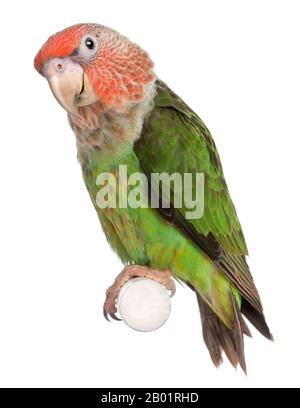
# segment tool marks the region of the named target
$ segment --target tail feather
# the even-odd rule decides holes
[[[197,293],[197,298],[199,306],[202,323],[204,341],[209,351],[212,360],[214,364],[217,368],[223,363],[222,354],[222,350],[221,345],[219,339],[219,332],[220,332],[218,324],[217,317],[210,309],[201,298]]]
[[[246,374],[246,365],[244,351],[243,333],[248,335],[250,333],[237,307],[235,305],[235,313],[236,317],[233,331],[230,331],[225,325],[197,293],[197,298],[201,315],[204,341],[209,351],[212,360],[216,367],[218,367],[223,363],[222,352],[224,351],[228,359],[236,369],[239,363],[242,369]]]
[[[264,315],[256,310],[251,304],[244,299],[242,301],[241,311],[243,315],[247,318],[260,333],[268,339],[272,341],[274,340],[274,339],[266,322]]]
[[[252,338],[252,335],[248,327],[241,314],[239,314],[240,318],[240,322],[243,334],[250,338]]]
[[[245,373],[247,375],[247,371],[244,350],[244,343],[242,323],[243,320],[240,312],[238,308],[237,302],[233,295],[232,291],[230,291],[232,302],[234,312],[234,316],[233,333],[232,333],[235,346],[237,354],[239,357],[239,362],[241,367]],[[246,326],[248,331],[250,332],[247,326]]]
[[[239,363],[246,375],[247,372],[244,349],[244,340],[243,335],[252,337],[251,333],[243,318],[242,314],[252,323],[257,330],[269,340],[274,340],[266,321],[263,313],[257,310],[248,302],[243,297],[240,309],[232,291],[230,293],[234,315],[233,328],[230,330],[221,320],[199,294],[193,285],[188,282],[185,283],[196,293],[201,316],[204,341],[207,347],[213,362],[217,368],[224,362],[222,356],[223,350],[228,359],[236,369]]]

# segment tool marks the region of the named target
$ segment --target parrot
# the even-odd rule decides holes
[[[226,183],[218,151],[211,134],[199,116],[156,75],[151,57],[138,45],[116,31],[100,24],[84,23],[71,26],[51,36],[40,49],[34,59],[34,67],[48,82],[53,95],[67,114],[68,120],[76,139],[78,160],[82,170],[83,179],[109,245],[122,261],[124,268],[107,291],[103,311],[107,319],[121,320],[117,315],[117,298],[121,288],[133,277],[149,278],[165,286],[174,295],[176,289],[175,281],[187,285],[196,296],[201,318],[203,339],[215,367],[222,365],[224,353],[234,368],[240,367],[246,374],[247,370],[244,347],[244,336],[252,337],[245,318],[267,339],[274,340],[265,318],[262,303],[247,262],[248,250],[240,223]],[[204,174],[204,211],[200,218],[186,217],[187,204],[183,203],[181,208],[174,205],[174,193],[170,199],[170,205],[164,205],[164,198],[159,198],[158,206],[99,206],[99,174],[111,174],[122,186],[125,182],[119,174],[119,166],[125,166],[129,175],[144,174],[143,188],[150,187],[151,174]],[[120,190],[111,186],[119,201]],[[195,182],[189,188],[195,193]],[[172,183],[171,194],[175,190]]]

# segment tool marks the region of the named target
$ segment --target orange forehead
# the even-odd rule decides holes
[[[84,36],[87,31],[87,26],[84,24],[80,24],[68,28],[51,36],[47,41],[42,47],[36,56],[34,62],[35,69],[40,72],[44,63],[52,58],[63,58],[71,54],[79,46],[82,36]]]

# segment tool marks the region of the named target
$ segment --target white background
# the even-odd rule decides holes
[[[270,387],[299,386],[299,312],[300,275],[299,264],[299,226],[300,51],[300,1],[167,0],[146,2],[139,0],[82,1],[54,0],[47,2],[11,0],[0,4],[1,56],[1,78],[0,240],[0,385],[15,387],[118,387],[165,387]],[[101,314],[105,291],[121,268],[121,264],[109,249],[84,186],[76,156],[75,140],[67,122],[65,113],[50,94],[47,84],[33,69],[33,59],[43,42],[55,32],[77,22],[96,22],[113,27],[137,42],[150,53],[156,64],[156,71],[203,119],[213,134],[221,155],[227,180],[243,226],[250,251],[250,265],[264,303],[267,318],[276,340],[275,344],[268,342],[253,329],[254,338],[245,342],[249,376],[233,370],[227,362],[218,372],[213,366],[203,343],[197,306],[193,293],[180,287],[173,303],[173,312],[167,325],[155,333],[143,334],[132,331],[121,323],[106,323]]]

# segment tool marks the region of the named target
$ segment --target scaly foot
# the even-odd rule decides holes
[[[143,266],[135,265],[125,267],[123,271],[119,274],[115,280],[114,284],[107,290],[106,295],[106,300],[103,309],[104,317],[109,321],[108,315],[115,320],[120,321],[120,319],[116,316],[117,310],[116,302],[121,288],[132,278],[137,277],[142,277],[151,279],[165,286],[169,290],[171,291],[171,297],[175,296],[176,288],[175,283],[172,277],[171,271],[168,270],[162,271]]]

